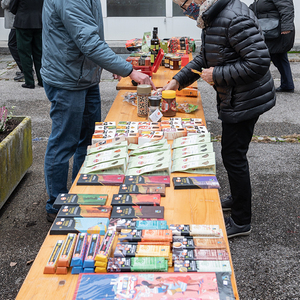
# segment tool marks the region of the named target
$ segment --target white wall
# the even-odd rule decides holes
[[[200,31],[195,22],[187,17],[176,17],[172,18],[172,0],[166,0],[166,17],[138,18],[107,18],[106,13],[106,0],[101,0],[104,19],[105,38],[109,41],[128,40],[134,38],[142,38],[144,32],[150,31],[151,33],[153,27],[159,27],[159,38],[168,38],[174,36],[188,36],[196,40],[200,40]],[[300,0],[294,0],[295,12],[296,43],[300,44]],[[4,29],[4,19],[0,17],[0,41],[6,41],[10,30]],[[254,0],[243,0],[247,5],[251,4]]]

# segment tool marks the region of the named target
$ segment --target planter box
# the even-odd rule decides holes
[[[29,168],[32,164],[32,146],[31,123],[31,117],[13,117],[14,119],[18,119],[23,121],[0,143],[0,209],[12,193],[23,177]]]

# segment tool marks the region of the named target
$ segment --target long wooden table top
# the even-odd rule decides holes
[[[172,70],[169,68],[165,68],[164,66],[160,66],[157,71],[157,72],[152,74],[152,80],[156,87],[157,88],[161,88],[165,86],[172,78],[175,75],[180,71],[178,70]],[[136,90],[137,87],[133,85],[130,78],[126,77],[121,79],[118,83],[116,87],[117,90],[132,90],[132,89]],[[197,82],[195,82],[190,86],[197,89]],[[189,54],[189,58],[191,62],[192,59],[192,54]]]
[[[161,205],[165,207],[165,218],[169,225],[173,223],[186,224],[218,224],[223,231],[225,240],[227,241],[226,233],[221,205],[220,204],[218,189],[186,190],[174,190],[171,182],[171,187],[166,188],[166,196],[161,199]],[[66,235],[49,235],[49,232],[17,296],[16,300],[45,300],[62,299],[71,300],[75,291],[78,275],[72,275],[69,269],[68,275],[47,275],[43,274],[43,270],[57,240],[66,238]],[[136,108],[130,104],[123,101],[123,95],[127,92],[120,90],[110,110],[105,121],[125,121],[129,120],[136,121],[141,121],[146,119],[137,117]],[[76,186],[79,174],[69,192],[71,193],[96,194],[109,194],[107,205],[111,204],[112,195],[118,193],[119,186]],[[178,113],[176,117],[192,117],[205,119],[202,107],[200,92],[197,98],[176,97],[178,102],[187,101],[200,106],[195,113],[189,114]],[[235,297],[239,299],[231,257],[230,257],[232,272],[232,284]],[[176,173],[171,175],[171,179],[175,176],[186,176],[186,173]],[[226,242],[227,250],[230,256],[230,251],[228,242]]]

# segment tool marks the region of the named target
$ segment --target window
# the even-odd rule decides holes
[[[162,17],[166,16],[166,0],[154,0],[156,1],[150,0],[107,0],[107,16],[110,17]]]
[[[0,5],[0,17],[4,17],[4,11],[1,7]]]
[[[180,16],[184,16],[183,14],[183,10],[181,9],[179,5],[173,2],[173,16],[177,17]]]

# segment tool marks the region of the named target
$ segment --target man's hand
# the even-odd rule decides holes
[[[177,80],[173,79],[162,88],[162,92],[164,90],[176,90],[174,91],[178,90],[179,86],[179,82]]]
[[[214,84],[213,79],[213,73],[214,67],[211,67],[207,69],[203,69],[202,72],[201,78],[205,81],[211,85],[213,85]]]
[[[134,69],[133,69],[132,73],[129,76],[130,78],[139,84],[146,84],[151,85],[154,90],[156,90],[156,88],[154,84],[148,75]]]
[[[122,78],[122,76],[115,74],[113,74],[113,78],[118,80],[119,82]]]

